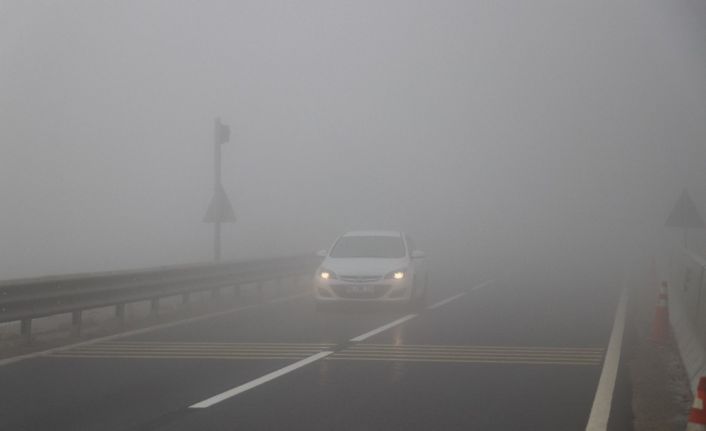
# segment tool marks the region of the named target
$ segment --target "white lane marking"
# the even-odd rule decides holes
[[[154,325],[148,327],[97,338],[41,351],[8,358],[0,360],[0,366],[6,365],[37,357],[50,355],[50,354],[100,342],[113,340],[154,331],[178,326],[218,317],[251,309],[262,307],[276,303],[291,301],[313,294],[310,292],[304,292],[299,294],[278,298],[262,304],[254,304],[223,311],[216,312],[183,320]]]
[[[350,339],[351,342],[359,342],[364,340],[389,329],[405,322],[418,316],[415,314],[409,314],[388,324],[382,326],[354,338]]]
[[[297,362],[243,384],[217,395],[192,405],[188,408],[198,409],[207,408],[213,405],[263,384],[323,358],[332,354],[332,351],[322,351]]]
[[[197,409],[206,408],[277,378],[290,372],[333,354],[335,352],[326,350],[308,357],[304,359],[273,372],[260,377],[193,405],[188,408]],[[392,322],[372,330],[366,333],[351,339],[350,342],[360,342],[371,337],[414,318],[417,317],[417,314],[409,314]],[[449,302],[463,295],[468,292],[465,292],[441,302]],[[472,290],[480,288],[488,284],[490,280],[475,287]]]
[[[434,309],[440,307],[457,299],[463,296],[472,291],[474,291],[485,287],[495,280],[488,280],[476,286],[475,286],[468,291],[460,293],[449,298],[440,301],[432,305],[427,307],[427,309]]]
[[[626,314],[627,294],[627,289],[623,288],[617,308],[613,327],[604,361],[603,367],[586,429],[588,431],[606,431],[610,414],[613,395],[619,366]]]
[[[457,299],[467,294],[467,292],[463,292],[446,299],[445,299],[434,304],[428,307],[427,308],[431,310],[440,307]]]
[[[409,314],[388,324],[379,327],[359,336],[350,339],[351,342],[360,342],[391,328],[399,325],[417,316],[417,314]],[[434,309],[446,304],[467,294],[468,292],[482,288],[489,284],[494,280],[488,280],[474,287],[467,292],[463,292],[439,302],[427,308],[430,309]]]
[[[483,288],[487,286],[495,281],[494,279],[489,279],[491,280],[487,280],[471,288],[469,291],[474,291]]]

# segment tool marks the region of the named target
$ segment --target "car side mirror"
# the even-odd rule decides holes
[[[326,257],[328,253],[328,251],[324,249],[317,251],[316,255],[319,257]]]
[[[424,252],[419,250],[416,250],[412,252],[411,257],[414,259],[421,259],[425,257],[426,256]]]

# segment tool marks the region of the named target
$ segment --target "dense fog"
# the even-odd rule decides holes
[[[216,116],[231,127],[231,140],[223,146],[223,182],[239,220],[223,227],[223,259],[310,253],[325,247],[350,228],[400,228],[416,238],[438,270],[472,270],[529,256],[552,256],[584,250],[620,253],[649,238],[665,239],[664,221],[682,189],[687,187],[701,209],[706,202],[706,3],[699,1],[626,0],[501,2],[483,1],[193,1],[0,1],[0,279],[210,261],[212,227],[202,221],[213,191],[213,121]]]

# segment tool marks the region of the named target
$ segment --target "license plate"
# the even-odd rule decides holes
[[[373,286],[350,286],[347,290],[351,293],[372,293],[375,291],[374,290]]]

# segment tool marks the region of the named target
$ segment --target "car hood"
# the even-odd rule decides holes
[[[392,259],[368,258],[335,258],[327,257],[322,264],[322,266],[338,275],[349,276],[383,276],[391,272],[408,266],[408,258]]]

